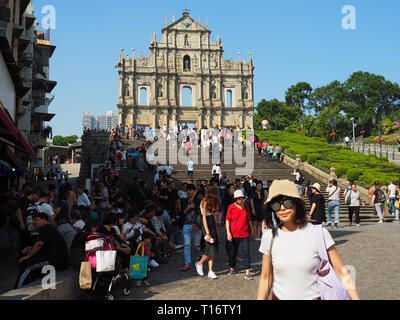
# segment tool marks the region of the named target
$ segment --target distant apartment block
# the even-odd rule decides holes
[[[118,115],[112,113],[114,112],[110,111],[109,111],[104,114],[97,116],[95,116],[88,112],[84,112],[83,115],[83,131],[88,130],[95,131],[93,130],[100,131],[110,131],[118,125]]]

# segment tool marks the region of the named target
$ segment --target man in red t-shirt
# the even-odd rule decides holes
[[[253,278],[250,274],[250,234],[253,238],[253,230],[251,224],[251,219],[244,206],[244,196],[242,190],[237,190],[234,194],[235,203],[229,206],[226,217],[226,230],[229,247],[229,260],[230,270],[228,275],[231,275],[235,273],[237,255],[240,244],[242,243],[243,263],[246,270],[245,279],[252,280]],[[250,225],[250,232],[249,234],[249,227]]]

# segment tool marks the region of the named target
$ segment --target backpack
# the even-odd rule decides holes
[[[377,197],[377,201],[380,203],[385,203],[386,199],[386,197],[383,191],[381,190],[379,190],[378,193]]]
[[[300,173],[299,182],[301,185],[303,183],[305,179],[303,175],[303,174]]]
[[[33,218],[34,214],[39,213],[41,212],[38,205],[34,204],[30,206],[24,211],[24,216],[26,220],[26,225],[27,229],[32,236],[38,235],[39,233],[35,228],[33,222]]]

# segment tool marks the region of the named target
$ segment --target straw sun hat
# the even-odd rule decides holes
[[[281,196],[286,196],[292,198],[299,199],[305,203],[304,199],[301,196],[294,182],[293,181],[285,180],[275,180],[270,187],[269,191],[269,195],[267,200],[265,204],[267,204],[271,202],[274,198]]]

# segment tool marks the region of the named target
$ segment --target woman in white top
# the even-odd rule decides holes
[[[314,234],[314,227],[307,221],[305,203],[299,194],[293,182],[286,180],[278,180],[271,185],[268,199],[266,203],[266,222],[269,229],[263,234],[260,251],[263,255],[261,277],[258,290],[258,300],[267,300],[272,290],[272,300],[320,300],[320,294],[317,280],[318,276],[317,272],[320,266],[321,262]],[[347,282],[347,291],[351,299],[355,300],[359,299],[358,293],[350,278],[349,273],[344,266],[334,245],[334,241],[327,230],[323,228],[323,234],[330,262],[340,279]]]
[[[337,180],[333,179],[334,180],[329,181],[329,185],[327,186],[326,191],[328,194],[328,201],[327,218],[328,222],[327,226],[330,227],[332,226],[332,211],[334,211],[335,216],[335,220],[334,224],[335,228],[338,228],[338,225],[340,221],[339,219],[340,201],[340,188],[337,184]]]
[[[212,169],[212,173],[215,179],[217,179],[219,181],[221,177],[221,173],[222,173],[220,164],[219,163],[215,165],[214,165]]]

